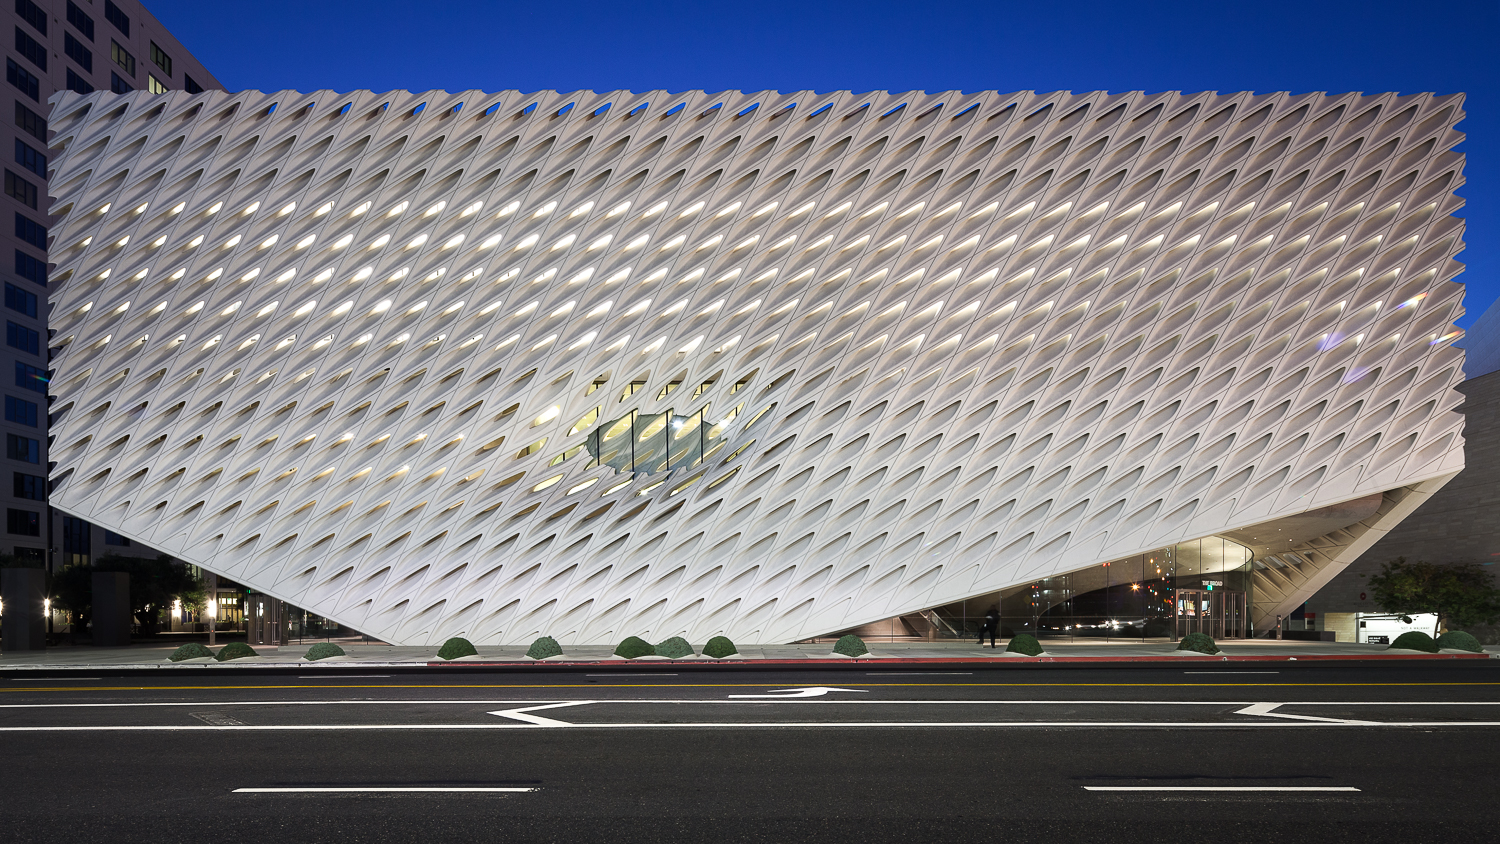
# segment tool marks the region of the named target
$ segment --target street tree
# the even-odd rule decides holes
[[[1421,613],[1433,613],[1437,615],[1434,637],[1446,626],[1466,627],[1500,621],[1500,589],[1495,588],[1490,573],[1475,564],[1442,565],[1419,561],[1409,563],[1402,557],[1384,564],[1380,573],[1369,578],[1369,586],[1375,603],[1383,611],[1404,616]]]

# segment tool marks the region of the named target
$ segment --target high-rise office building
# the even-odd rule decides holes
[[[6,515],[5,536],[0,553],[45,560],[49,547],[55,551],[54,565],[85,561],[106,553],[139,553],[125,537],[63,513],[49,514],[47,501],[48,431],[48,241],[54,220],[48,216],[48,99],[57,91],[153,92],[184,91],[192,94],[222,86],[137,0],[4,0],[6,53],[6,87],[0,114],[0,147],[4,152],[5,207],[0,227],[0,272],[4,285],[5,346],[0,349],[0,377],[3,381],[5,465],[0,491]]]
[[[1460,96],[1209,93],[310,92],[57,96],[55,114],[54,497],[57,508],[390,642],[525,643],[544,633],[567,643],[727,635],[740,642],[794,641],[894,618],[911,629],[953,636],[992,606],[1013,633],[1140,638],[1199,631],[1240,637],[1291,610],[1462,469],[1461,351],[1452,346],[1461,305]]]

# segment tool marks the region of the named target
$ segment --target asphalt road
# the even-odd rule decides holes
[[[1500,666],[1473,664],[1354,667],[1055,669],[694,673],[604,671],[518,675],[479,671],[376,675],[257,673],[0,678],[0,841],[501,841],[1139,842],[1209,841],[1495,841],[1500,822],[1492,778],[1500,739]]]

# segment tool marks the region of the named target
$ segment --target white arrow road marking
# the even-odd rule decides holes
[[[1280,703],[1256,703],[1236,711],[1236,714],[1283,718],[1330,723],[1354,725],[1372,725],[1379,722],[1289,714],[1272,711],[1284,704]]]
[[[595,701],[572,701],[505,710],[493,711],[487,714],[508,718],[528,723],[536,726],[551,727],[561,727],[576,726],[569,723],[534,715],[526,714],[534,711],[584,705],[592,703]]]
[[[868,690],[831,687],[803,687],[803,688],[772,690],[770,694],[758,695],[737,694],[727,696],[732,699],[782,699],[805,698],[823,696],[831,692],[848,692],[867,693]]]

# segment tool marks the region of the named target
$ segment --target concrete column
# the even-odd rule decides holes
[[[46,597],[45,574],[43,569],[17,568],[6,568],[0,576],[0,600],[3,604],[3,625],[0,629],[0,650],[6,652],[39,651],[46,649],[45,601]]]
[[[129,591],[129,574],[124,572],[94,572],[92,576],[92,638],[94,646],[128,646],[131,642],[131,617]]]

